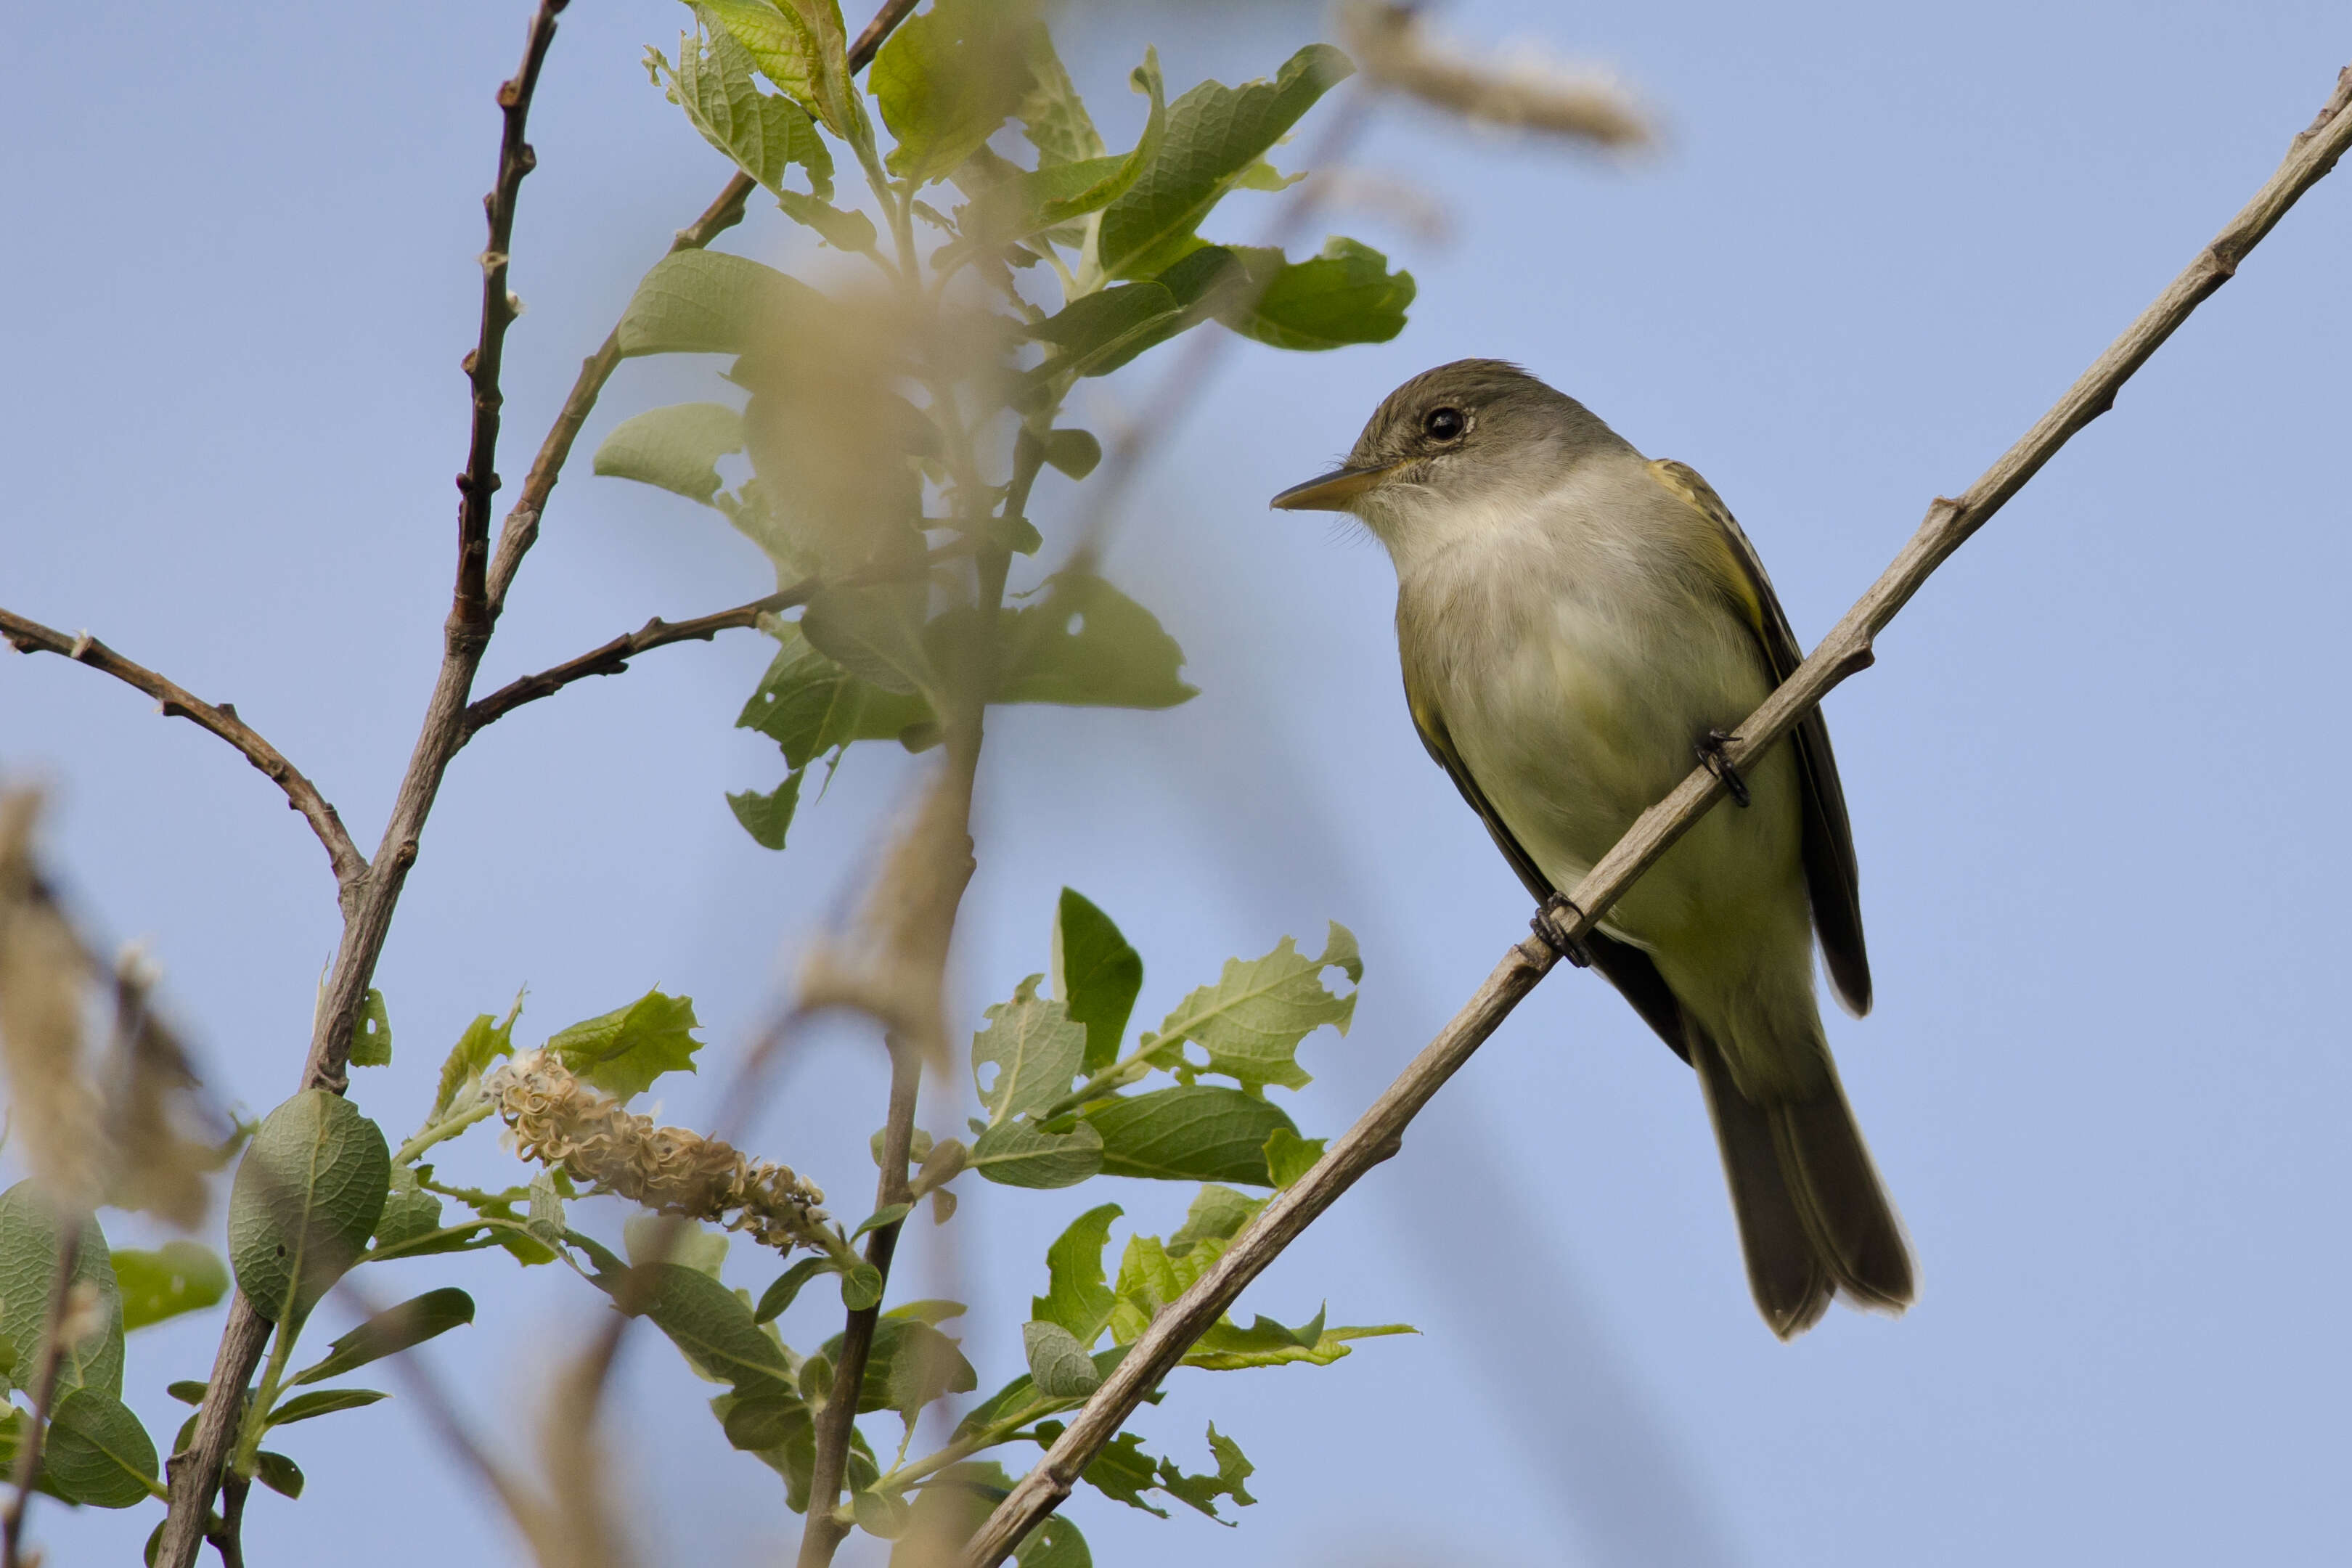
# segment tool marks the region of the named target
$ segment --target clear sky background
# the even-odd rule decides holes
[[[1191,1460],[1212,1417],[1259,1466],[1234,1531],[1073,1502],[1100,1563],[1831,1564],[2317,1560],[2342,1550],[2346,1047],[2343,584],[2352,574],[2352,175],[2325,182],[2092,427],[1953,561],[1830,704],[1864,867],[1878,1010],[1829,1019],[1861,1117],[1920,1257],[1923,1295],[1899,1323],[1839,1312],[1793,1347],[1763,1329],[1748,1300],[1721,1180],[1690,1073],[1600,983],[1562,971],[1523,1006],[1372,1176],[1244,1299],[1286,1321],[1411,1321],[1330,1369],[1185,1375],[1140,1426]],[[1691,462],[1731,504],[1768,561],[1801,637],[1813,639],[1883,567],[1929,501],[1969,483],[2111,340],[2269,174],[2352,53],[2339,5],[1462,5],[1442,26],[1471,39],[1533,38],[1612,65],[1657,109],[1669,139],[1657,156],[1615,166],[1465,132],[1410,109],[1381,119],[1357,161],[1442,205],[1450,237],[1419,237],[1379,212],[1330,226],[1383,247],[1419,279],[1412,324],[1395,342],[1332,355],[1236,347],[1202,405],[1161,448],[1109,558],[1111,574],[1157,608],[1190,654],[1195,702],[1166,716],[1021,709],[993,721],[957,992],[971,1014],[1045,963],[1054,891],[1066,882],[1108,909],[1143,951],[1149,1019],[1234,954],[1339,918],[1362,937],[1367,971],[1355,1031],[1304,1051],[1309,1133],[1337,1133],[1526,929],[1522,891],[1411,733],[1378,547],[1265,497],[1321,469],[1391,385],[1430,364],[1507,355],[1587,402],[1651,455]],[[1,105],[0,603],[144,659],[226,700],[305,766],[372,850],[414,736],[446,608],[492,95],[519,49],[526,6],[28,8],[9,24],[16,78]],[[861,747],[790,851],[754,847],[727,815],[725,791],[774,782],[773,749],[729,726],[769,646],[750,633],[590,682],[498,726],[452,768],[381,971],[400,1060],[354,1093],[396,1136],[415,1125],[441,1053],[475,1014],[530,985],[524,1037],[662,985],[692,995],[729,1064],[917,774],[887,749]],[[333,938],[331,886],[316,843],[240,759],[131,691],[53,658],[0,659],[0,767],[54,785],[53,861],[94,923],[146,937],[217,1089],[260,1110],[291,1089]],[[646,42],[672,47],[683,12],[582,0],[564,21],[534,117],[514,280],[504,468],[514,486],[582,356],[726,173],[638,66]],[[563,485],[485,669],[495,684],[642,624],[735,604],[761,591],[766,565],[687,502],[586,472],[585,453],[619,417],[719,389],[714,362],[625,367]],[[310,1489],[299,1503],[257,1495],[247,1538],[257,1563],[512,1561],[496,1509],[434,1447],[411,1400],[289,1433]],[[699,1407],[708,1392],[655,1334],[634,1338],[623,1371],[623,1483],[656,1561],[772,1562],[798,1521]],[[405,1264],[399,1289],[456,1280],[484,1303],[428,1352],[497,1443],[530,1441],[530,1401],[546,1367],[594,1325],[601,1305],[553,1268],[521,1275],[502,1256]],[[1115,5],[1084,14],[1066,52],[1113,136],[1132,129],[1124,68],[1160,46],[1171,85],[1264,75],[1325,23],[1310,7]],[[1062,1224],[1103,1196],[969,1184],[949,1257],[928,1236],[905,1289],[971,1295],[965,1344],[992,1388],[1020,1366],[1018,1323]],[[795,1061],[751,1139],[862,1208],[882,1064],[870,1039],[842,1029]],[[142,1332],[128,1394],[167,1437],[183,1414],[160,1393],[210,1366],[218,1311]],[[60,1563],[131,1561],[157,1511],[36,1515]],[[1099,429],[1140,401],[1164,356],[1093,388]],[[790,265],[805,243],[772,213],[726,247]],[[724,1072],[670,1081],[666,1113],[707,1124]],[[1185,1192],[1112,1194],[1148,1222],[1173,1219]],[[1212,226],[1253,239],[1267,199],[1236,200]],[[487,1135],[451,1168],[514,1179]],[[739,1247],[728,1278],[757,1288],[773,1270]],[[788,1334],[806,1344],[838,1326],[795,1308]],[[1066,516],[1074,488],[1048,477],[1039,515]]]

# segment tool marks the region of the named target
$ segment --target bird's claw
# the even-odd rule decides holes
[[[1582,919],[1582,911],[1564,896],[1555,892],[1545,900],[1530,921],[1531,930],[1553,951],[1576,967],[1588,968],[1592,963],[1590,950],[1571,933],[1574,924]]]
[[[1700,763],[1712,774],[1724,783],[1736,805],[1744,809],[1751,805],[1751,795],[1743,778],[1727,759],[1726,748],[1732,736],[1724,731],[1710,729],[1695,748]]]

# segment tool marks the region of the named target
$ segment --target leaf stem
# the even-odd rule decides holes
[[[407,1166],[433,1146],[457,1135],[490,1116],[495,1110],[494,1104],[485,1097],[468,1109],[426,1127],[402,1144],[393,1156],[394,1166]]]

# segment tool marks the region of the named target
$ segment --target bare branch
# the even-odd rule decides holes
[[[284,792],[291,808],[304,816],[329,855],[340,888],[351,890],[366,873],[367,864],[352,841],[336,811],[307,776],[237,715],[232,703],[207,704],[157,672],[131,660],[89,635],[68,636],[0,608],[0,634],[20,652],[49,652],[91,667],[155,698],[164,717],[183,717],[228,743]]]
[[[541,672],[520,679],[469,705],[463,717],[462,740],[469,741],[478,731],[514,710],[551,695],[568,685],[586,678],[624,673],[629,659],[652,649],[688,640],[711,640],[720,630],[753,627],[761,616],[804,603],[815,584],[810,582],[734,608],[673,624],[653,616],[636,632],[618,637],[591,651]]]
[[[1368,1170],[1397,1152],[1410,1121],[1558,961],[1548,946],[1530,939],[1513,945],[1479,990],[1382,1095],[1296,1184],[1276,1195],[1239,1235],[1210,1271],[1155,1319],[1038,1464],[1001,1503],[966,1548],[961,1568],[994,1568],[1063,1499],[1144,1398],[1276,1257]],[[2327,105],[2257,195],[2032,429],[1958,499],[1938,498],[1897,558],[1798,669],[1740,728],[1725,750],[1734,767],[1744,766],[1782,736],[1842,680],[1872,663],[1871,640],[1948,557],[2082,428],[2110,407],[2118,390],[2352,143],[2352,67],[2347,67]],[[1587,935],[1618,898],[1727,792],[1719,776],[1702,767],[1643,816],[1569,896],[1578,911],[1568,935]]]

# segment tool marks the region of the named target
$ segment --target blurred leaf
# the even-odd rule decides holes
[[[654,266],[642,279],[614,331],[623,356],[673,353],[744,353],[781,321],[823,315],[834,309],[824,297],[805,284],[761,264],[727,253],[698,248],[674,252]]]
[[[291,1317],[297,1323],[357,1259],[381,1217],[390,1181],[390,1152],[382,1131],[350,1102],[323,1089],[308,1089],[283,1102],[265,1118],[241,1161],[232,1188],[227,1225],[230,1258],[238,1286],[263,1317],[274,1322]]]
[[[1144,975],[1141,958],[1106,913],[1074,889],[1065,887],[1059,896],[1051,945],[1054,988],[1072,1021],[1085,1026],[1086,1043],[1082,1071],[1092,1074],[1114,1062]]]
[[[1268,1139],[1265,1151],[1270,1174],[1276,1188],[1287,1188],[1306,1174],[1323,1155],[1326,1146],[1325,1139],[1307,1140],[1288,1130],[1277,1130]]]
[[[878,49],[868,77],[883,119],[898,143],[887,158],[891,174],[926,183],[946,176],[991,137],[1012,112],[1026,84],[1014,57],[1025,33],[1024,7],[995,0],[934,0],[929,10],[904,20]]]
[[[1046,1321],[1032,1321],[1024,1326],[1024,1346],[1032,1379],[1039,1392],[1053,1398],[1084,1398],[1101,1384],[1101,1377],[1083,1342],[1061,1323]]]
[[[593,472],[649,484],[697,501],[709,503],[723,483],[715,467],[718,458],[742,450],[743,437],[740,414],[723,404],[690,403],[654,409],[624,421],[609,434],[594,454]]]
[[[1164,710],[1190,700],[1199,690],[1178,678],[1185,658],[1181,647],[1161,626],[1151,612],[1099,577],[1066,571],[1047,579],[1041,600],[1006,613],[999,701]]]
[[[726,801],[740,824],[761,847],[778,852],[784,848],[787,833],[796,810],[803,772],[795,769],[775,790],[766,795],[750,791],[727,794]]]
[[[975,1036],[971,1052],[974,1080],[992,1128],[1052,1106],[1069,1090],[1087,1054],[1087,1032],[1069,1018],[1061,1002],[1035,994],[1043,975],[1031,975],[1020,983],[1012,1000],[991,1005],[985,1012],[988,1026]],[[998,1069],[992,1083],[983,1075],[992,1065]]]
[[[871,1490],[858,1490],[851,1499],[852,1513],[857,1527],[880,1539],[894,1540],[903,1534],[909,1521],[909,1505],[899,1498]]]
[[[43,1455],[46,1479],[69,1501],[110,1509],[129,1508],[148,1500],[159,1471],[155,1446],[135,1415],[111,1394],[87,1384],[70,1391],[57,1402]]]
[[[1014,111],[1023,125],[1024,136],[1037,151],[1040,166],[1066,164],[1100,157],[1107,149],[1057,54],[1044,22],[1032,22],[1024,31],[1022,45],[1027,80]],[[1157,74],[1156,58],[1148,58],[1147,62]]]
[[[695,1071],[693,1055],[702,1045],[690,1033],[698,1026],[690,997],[670,997],[655,989],[633,1003],[607,1014],[572,1025],[549,1037],[544,1048],[579,1079],[626,1102],[667,1071]]]
[[[1049,1189],[1073,1185],[1104,1170],[1105,1141],[1097,1129],[1082,1120],[1066,1134],[1047,1133],[1021,1120],[989,1127],[974,1141],[970,1160],[970,1167],[990,1182],[1029,1189]]]
[[[859,589],[821,589],[813,595],[798,626],[811,646],[855,676],[891,692],[909,694],[930,690],[937,680],[923,642],[925,594],[920,585],[892,584]]]
[[[294,1461],[283,1454],[265,1450],[257,1454],[255,1478],[271,1489],[289,1499],[299,1499],[304,1489],[305,1479],[301,1470]]]
[[[1131,86],[1150,100],[1146,123],[1135,147],[1121,156],[1102,156],[1100,140],[1073,92],[1067,101],[1076,110],[1076,122],[1059,121],[1049,133],[1074,147],[1088,141],[1097,151],[1071,159],[1049,157],[1042,151],[1037,170],[1012,172],[977,194],[961,218],[966,244],[993,249],[1054,228],[1104,208],[1129,192],[1160,153],[1167,126],[1161,77],[1155,49],[1130,76]],[[1034,90],[1023,105],[1054,112]],[[1068,90],[1067,78],[1062,76],[1059,89]],[[1057,74],[1061,68],[1056,58],[1050,67]]]
[[[122,1327],[126,1332],[183,1313],[212,1306],[226,1295],[229,1282],[227,1268],[212,1250],[189,1240],[173,1240],[155,1250],[124,1249],[112,1252],[111,1264],[120,1291]]]
[[[269,1413],[267,1424],[273,1428],[346,1409],[362,1408],[389,1398],[388,1394],[373,1390],[345,1388],[315,1391],[287,1400]]]
[[[386,1003],[380,990],[371,988],[366,992],[362,1014],[355,1029],[348,1058],[349,1064],[355,1067],[390,1066],[392,1062],[392,1037]]]
[[[819,756],[861,740],[898,740],[908,729],[936,721],[930,707],[920,696],[889,691],[855,676],[810,644],[797,621],[765,623],[781,647],[761,681],[738,717],[736,726],[756,730],[779,742],[788,764],[797,771]]]
[[[1218,314],[1220,321],[1244,335],[1281,350],[1313,351],[1390,341],[1402,331],[1416,288],[1410,273],[1390,273],[1383,255],[1349,238],[1333,237],[1314,260],[1289,264],[1277,250],[1237,250],[1252,278],[1251,288],[1236,290]]]
[[[1100,442],[1088,431],[1074,428],[1061,428],[1048,432],[1043,441],[1045,461],[1072,479],[1085,479],[1098,465],[1103,453]]]
[[[1038,1321],[1054,1323],[1067,1331],[1081,1346],[1090,1347],[1108,1321],[1116,1299],[1107,1285],[1103,1255],[1111,1225],[1123,1212],[1118,1205],[1102,1205],[1078,1216],[1047,1249],[1049,1285],[1045,1296],[1033,1298],[1033,1316]]]
[[[1189,1210],[1183,1225],[1166,1240],[1165,1249],[1171,1258],[1184,1256],[1203,1240],[1229,1241],[1265,1204],[1267,1199],[1252,1198],[1224,1186],[1205,1184]]]
[[[876,1323],[856,1405],[859,1414],[887,1410],[898,1413],[909,1425],[921,1408],[950,1393],[969,1392],[976,1387],[976,1373],[955,1342],[931,1324],[900,1308],[882,1316]],[[827,1341],[820,1353],[828,1365],[837,1364],[844,1341],[840,1334]]]
[[[385,1202],[372,1237],[377,1248],[391,1249],[429,1235],[441,1228],[443,1207],[440,1197],[422,1188],[415,1170],[404,1165],[392,1168]]]
[[[449,1111],[467,1085],[488,1070],[494,1060],[512,1055],[511,1032],[523,1005],[520,993],[502,1022],[488,1015],[478,1015],[467,1026],[442,1066],[434,1107],[423,1124],[428,1128],[442,1120]]]
[[[1159,153],[1133,188],[1105,210],[1097,256],[1107,274],[1130,279],[1158,272],[1177,258],[1208,212],[1324,94],[1353,70],[1340,51],[1318,43],[1301,49],[1286,61],[1273,82],[1252,81],[1235,89],[1207,80],[1182,95],[1169,108],[1165,137]]]
[[[429,1291],[375,1314],[331,1342],[328,1355],[289,1379],[289,1386],[321,1382],[406,1350],[475,1320],[475,1303],[465,1290],[446,1287]]]
[[[713,26],[703,39],[681,34],[678,66],[674,72],[657,50],[647,48],[647,62],[655,79],[704,137],[771,193],[781,193],[787,168],[797,163],[806,169],[814,195],[831,199],[834,162],[808,111],[790,100],[761,92],[752,79],[754,63],[749,51],[722,26]]]
[[[1251,1089],[1270,1083],[1296,1089],[1312,1080],[1295,1060],[1295,1051],[1307,1034],[1328,1023],[1345,1035],[1351,1020],[1357,997],[1333,994],[1320,978],[1325,967],[1339,967],[1353,981],[1360,981],[1361,964],[1353,935],[1336,922],[1330,922],[1325,952],[1311,960],[1297,952],[1294,939],[1286,936],[1274,951],[1255,961],[1227,960],[1218,984],[1195,989],[1167,1016],[1155,1040],[1160,1046],[1189,1039],[1203,1047],[1210,1059],[1202,1071],[1228,1076]]]
[[[740,42],[770,81],[837,135],[851,139],[856,110],[851,105],[845,29],[835,0],[698,0],[698,10]]]
[[[650,1212],[641,1212],[630,1216],[624,1224],[624,1247],[631,1265],[664,1263],[681,1265],[719,1279],[730,1243],[727,1234],[693,1222]]]
[[[878,236],[874,221],[862,212],[836,207],[814,196],[787,190],[775,193],[780,207],[791,218],[815,231],[828,245],[847,253],[869,253],[875,251]]]
[[[1081,1127],[1090,1127],[1101,1137],[1103,1173],[1169,1180],[1222,1182],[1264,1186],[1272,1185],[1264,1152],[1266,1141],[1277,1129],[1297,1130],[1282,1110],[1241,1089],[1211,1085],[1187,1085],[1109,1100],[1082,1112]]]
[[[29,1178],[0,1193],[0,1337],[16,1353],[16,1368],[11,1377],[32,1375],[31,1349],[43,1343],[56,1281],[60,1234],[53,1205]],[[97,1289],[103,1327],[60,1353],[57,1384],[59,1394],[86,1385],[119,1396],[123,1369],[123,1305],[106,1240],[95,1219],[83,1222],[72,1279]]]
[[[552,1172],[543,1169],[533,1174],[530,1186],[528,1229],[551,1249],[560,1246],[566,1230],[562,1201]]]
[[[811,1280],[834,1267],[829,1258],[818,1257],[803,1259],[790,1267],[770,1285],[758,1300],[753,1315],[755,1322],[764,1324],[773,1321],[790,1307],[802,1289]]]

